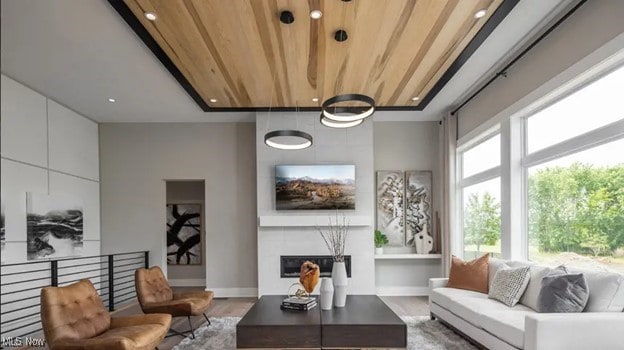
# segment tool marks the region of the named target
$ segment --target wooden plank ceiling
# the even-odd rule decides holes
[[[419,105],[429,93],[504,0],[171,0],[122,0],[208,107],[219,109],[228,108],[237,109],[274,107],[319,107],[323,100],[341,93],[360,93],[372,96],[380,107],[408,107],[412,109],[423,109]],[[292,24],[280,23],[279,12],[290,10],[296,19]],[[348,31],[348,41],[340,42],[334,41],[334,34],[339,28]],[[310,19],[309,12],[316,9],[321,10],[323,15],[319,20]],[[156,21],[148,21],[144,15],[147,11],[157,14]],[[479,9],[488,9],[484,18],[474,18]]]

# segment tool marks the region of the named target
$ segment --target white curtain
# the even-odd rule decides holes
[[[450,114],[443,118],[440,139],[442,143],[441,147],[442,153],[442,163],[441,167],[442,173],[442,190],[441,213],[441,239],[442,265],[444,276],[448,276],[450,267],[451,251],[451,247],[456,220],[455,202],[456,200],[456,157],[457,135],[457,115],[454,116]]]

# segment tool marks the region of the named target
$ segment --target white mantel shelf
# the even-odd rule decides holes
[[[394,259],[394,260],[401,259],[440,259],[442,258],[442,254],[377,254],[379,255],[375,255],[375,259],[385,260],[389,260]]]
[[[334,215],[281,215],[279,216],[259,216],[259,227],[327,227],[329,222],[330,216],[333,223],[336,219]],[[372,226],[372,218],[368,216],[351,216],[347,215],[346,218],[350,227],[363,226]],[[341,224],[342,218],[343,217],[339,216],[338,219]]]

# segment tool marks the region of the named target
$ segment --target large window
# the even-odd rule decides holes
[[[624,115],[623,109],[624,105],[622,99],[624,91],[624,66],[609,74],[528,118],[527,123],[528,136],[527,141],[528,152],[532,153],[571,138],[622,119]]]
[[[463,188],[463,211],[464,259],[474,259],[488,252],[495,256],[499,256],[501,251],[500,241],[501,235],[500,196],[500,177]]]
[[[528,259],[553,265],[565,265],[616,270],[624,273],[624,113],[622,109],[621,95],[624,90],[624,68],[620,68],[603,77],[526,119],[526,133],[527,154],[525,161],[527,176],[527,202]]]
[[[606,61],[603,67],[594,67],[593,71],[602,71],[601,76],[579,88],[554,92],[551,96],[565,96],[540,108],[528,105],[526,111],[538,111],[520,117],[523,111],[507,119],[502,119],[496,134],[462,143],[458,149],[458,234],[453,244],[457,253],[461,249],[466,259],[471,259],[488,252],[504,258],[525,259],[551,265],[563,265],[624,272],[624,98],[624,66],[614,68]]]
[[[529,259],[554,265],[583,265],[589,267],[607,267],[624,273],[624,139],[609,143],[529,168],[528,187],[529,227]]]
[[[460,181],[463,225],[462,224],[463,240],[463,254],[465,259],[473,259],[488,252],[495,256],[500,256],[501,249],[500,245],[501,231],[500,202],[500,133],[485,139],[476,145],[460,153],[461,161],[461,171],[462,177]]]

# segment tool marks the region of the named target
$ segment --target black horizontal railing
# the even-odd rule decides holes
[[[0,335],[3,339],[9,337],[22,337],[42,332],[40,316],[40,292],[42,288],[49,286],[64,286],[87,278],[92,282],[109,311],[113,311],[118,307],[131,301],[136,298],[134,283],[134,272],[137,268],[149,267],[149,251],[139,251],[125,253],[67,258],[61,259],[33,261],[20,263],[2,264],[0,268]]]

